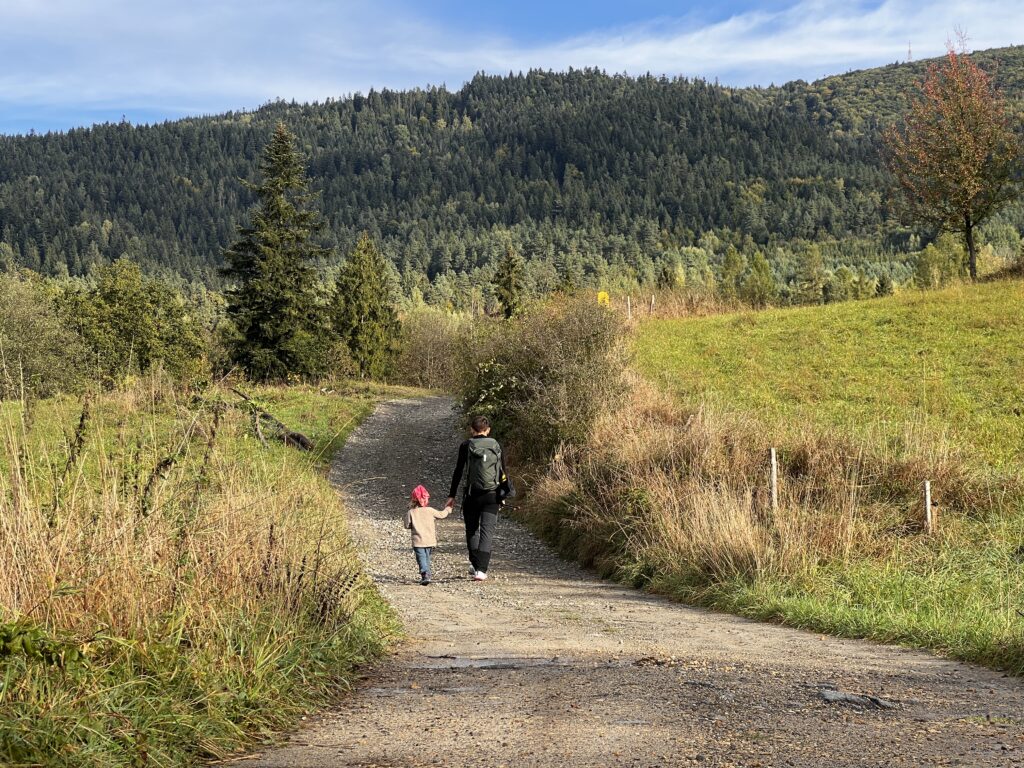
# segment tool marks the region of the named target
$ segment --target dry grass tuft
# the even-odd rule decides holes
[[[324,477],[320,457],[275,444],[265,449],[251,434],[246,414],[227,405],[216,390],[199,399],[186,399],[164,381],[146,379],[128,391],[104,395],[82,403],[66,400],[0,406],[0,672],[6,681],[0,704],[0,763],[66,765],[136,765],[141,758],[162,765],[190,764],[198,757],[224,757],[254,732],[264,734],[324,700],[361,658],[378,651],[394,624],[369,585],[347,540],[343,508]],[[329,432],[319,428],[320,448],[328,448],[366,403],[322,396],[298,389],[271,393],[305,412],[316,411]]]

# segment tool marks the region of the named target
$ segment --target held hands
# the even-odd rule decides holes
[[[454,508],[455,502],[455,501],[454,497],[449,497],[446,502],[445,507],[445,509],[450,509]]]

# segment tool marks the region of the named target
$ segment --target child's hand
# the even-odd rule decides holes
[[[445,509],[449,509],[453,508],[455,504],[455,500],[454,497],[449,497],[445,505]]]

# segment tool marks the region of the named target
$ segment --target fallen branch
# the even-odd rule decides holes
[[[302,433],[291,430],[286,425],[264,409],[248,395],[237,388],[233,388],[232,392],[242,398],[252,416],[255,433],[265,447],[266,441],[261,424],[265,420],[272,428],[272,436],[281,439],[286,445],[293,446],[309,452],[313,447],[312,441]]]

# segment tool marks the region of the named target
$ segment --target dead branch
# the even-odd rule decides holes
[[[310,451],[313,447],[312,441],[304,434],[292,430],[279,420],[260,406],[249,396],[237,388],[232,388],[232,392],[244,400],[252,416],[255,434],[265,446],[266,440],[262,429],[261,422],[266,422],[271,428],[271,435],[281,440],[287,445],[299,448],[305,451]]]

